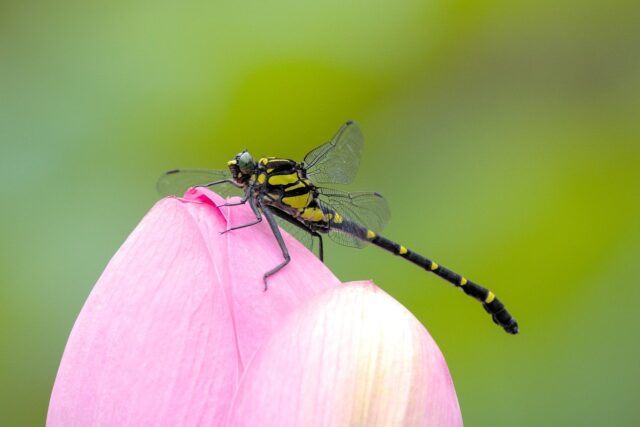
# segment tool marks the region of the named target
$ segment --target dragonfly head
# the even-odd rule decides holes
[[[255,170],[257,165],[252,156],[246,149],[236,155],[233,159],[228,162],[228,166],[234,180],[240,183],[244,183],[247,182]]]

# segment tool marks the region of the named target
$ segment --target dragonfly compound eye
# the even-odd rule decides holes
[[[248,151],[244,151],[237,156],[237,161],[241,172],[246,173],[250,173],[254,169],[255,165],[253,158]]]

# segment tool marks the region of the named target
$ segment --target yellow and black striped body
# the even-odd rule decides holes
[[[329,222],[336,217],[331,214],[327,215],[319,206],[317,199],[318,195],[316,187],[306,176],[304,168],[297,162],[287,159],[268,157],[259,160],[256,170],[254,189],[255,195],[261,198],[265,204],[280,210],[317,231],[321,232],[329,227]]]
[[[442,278],[462,290],[468,295],[480,302],[488,313],[492,316],[493,321],[507,332],[513,334],[518,334],[518,324],[493,292],[444,267],[410,250],[405,247],[386,238],[351,221],[343,219],[340,223],[332,223],[331,227],[354,235],[359,238],[367,241],[405,259]]]
[[[221,206],[236,206],[248,203],[256,217],[254,221],[228,228],[223,233],[256,225],[265,219],[274,235],[282,253],[282,262],[262,275],[267,290],[267,279],[285,267],[292,260],[279,227],[281,225],[304,239],[303,243],[312,248],[316,237],[319,244],[319,258],[323,261],[323,234],[342,246],[363,247],[369,242],[407,260],[444,279],[480,302],[496,323],[513,335],[518,332],[518,324],[491,291],[440,265],[376,233],[384,228],[389,219],[388,204],[378,192],[346,192],[316,185],[335,184],[349,184],[354,179],[362,148],[362,135],[355,122],[349,121],[343,125],[331,140],[307,153],[302,162],[274,157],[265,157],[256,161],[246,149],[227,162],[228,172],[197,169],[189,170],[170,170],[158,180],[158,188],[164,194],[184,194],[185,184],[221,188],[228,196],[242,190],[242,198],[238,201],[226,202]]]
[[[464,277],[388,239],[342,215],[320,201],[318,188],[307,177],[306,171],[303,165],[293,160],[271,157],[259,159],[251,176],[244,181],[246,188],[251,189],[254,197],[260,200],[262,204],[274,209],[274,213],[290,222],[297,223],[307,231],[317,236],[321,233],[331,234],[337,232],[352,236],[358,240],[371,243],[405,259],[440,277],[459,288],[482,304],[485,309],[492,317],[493,321],[509,333],[518,334],[518,324],[494,293]],[[288,263],[288,253],[285,257]]]

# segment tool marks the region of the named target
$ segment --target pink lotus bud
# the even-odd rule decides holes
[[[71,332],[53,389],[47,421],[48,426],[168,426],[407,425],[462,425],[460,412],[448,369],[438,348],[418,321],[401,305],[370,283],[341,285],[332,273],[294,238],[284,235],[293,261],[269,280],[269,290],[265,293],[261,275],[281,261],[281,253],[266,223],[220,235],[226,228],[253,220],[249,207],[216,208],[225,201],[206,189],[191,189],[183,199],[169,198],[159,201],[114,256],[88,298]]]

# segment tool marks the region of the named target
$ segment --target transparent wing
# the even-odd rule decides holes
[[[321,206],[329,208],[338,213],[346,219],[361,226],[379,233],[383,230],[390,218],[390,210],[387,202],[379,193],[373,192],[358,192],[348,193],[333,189],[319,188],[319,201]],[[359,239],[352,235],[346,230],[332,229],[328,234],[331,239],[341,245],[360,248],[365,246],[369,242]]]
[[[359,164],[363,146],[363,136],[358,124],[354,121],[348,121],[342,126],[331,140],[308,153],[305,157],[304,161],[308,176],[314,183],[344,184],[348,184],[355,178]]]
[[[231,179],[231,173],[227,170],[188,169],[176,169],[165,172],[157,181],[157,190],[162,196],[173,195],[182,196],[189,187],[204,186],[213,182],[227,179]],[[242,190],[229,183],[224,183],[209,187],[223,197],[242,196]]]

